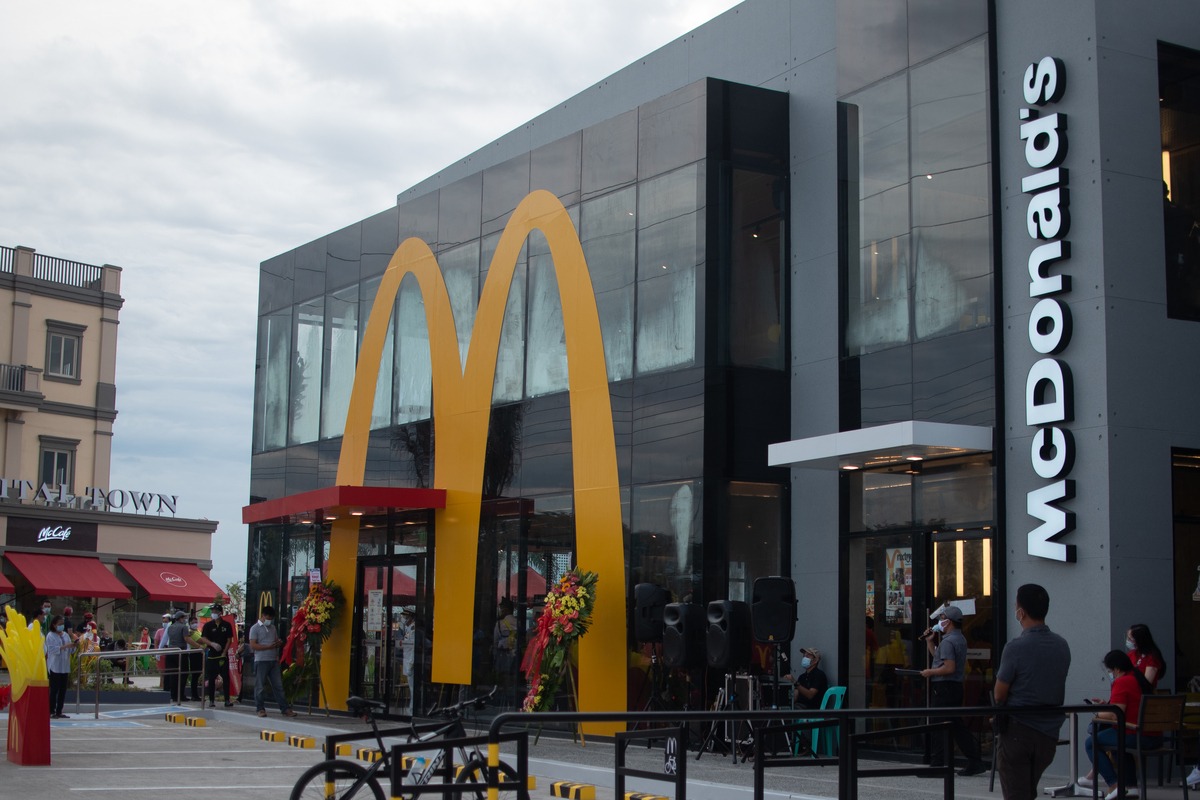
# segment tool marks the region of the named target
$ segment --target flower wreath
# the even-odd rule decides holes
[[[304,601],[293,617],[291,627],[281,654],[281,663],[285,666],[290,663],[304,664],[306,649],[309,654],[318,653],[321,643],[328,639],[333,630],[333,620],[339,607],[344,601],[340,588],[333,581],[328,580],[312,584]]]
[[[576,568],[564,574],[546,596],[544,609],[522,662],[522,670],[531,684],[522,706],[523,711],[541,711],[551,708],[561,679],[570,645],[587,631],[590,624],[595,602],[595,586],[598,580],[598,574]]]

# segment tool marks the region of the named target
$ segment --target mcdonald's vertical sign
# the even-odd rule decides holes
[[[592,284],[580,241],[568,214],[555,195],[541,190],[529,194],[516,208],[499,241],[482,290],[465,366],[460,359],[456,326],[447,289],[435,257],[426,243],[413,237],[400,244],[385,271],[365,329],[354,380],[337,474],[337,485],[362,485],[375,390],[390,317],[404,276],[413,275],[423,296],[431,352],[435,438],[434,486],[446,491],[446,507],[435,512],[436,534],[432,681],[470,684],[474,594],[484,460],[497,357],[505,308],[520,249],[532,230],[540,230],[549,244],[560,294],[568,365],[578,565],[600,575],[593,624],[579,646],[579,705],[581,710],[622,710],[626,708],[626,618],[623,534],[611,406],[600,325]],[[331,533],[328,577],[345,587],[355,585],[359,517],[335,520]],[[349,658],[322,659],[322,677],[326,689],[339,695],[330,699],[340,705],[349,686]],[[346,608],[329,641],[330,653],[351,653],[352,609]],[[589,726],[596,733],[614,733],[614,725]]]

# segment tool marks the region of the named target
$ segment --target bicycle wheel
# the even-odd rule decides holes
[[[456,779],[456,783],[486,783],[487,767],[486,761],[479,759],[471,759],[460,773]],[[499,766],[501,781],[518,781],[517,771],[501,760]],[[483,800],[487,795],[486,790],[477,790],[472,793],[464,792],[463,796],[473,797],[477,800]],[[519,791],[506,789],[499,792],[501,797],[513,798],[523,796]]]
[[[290,800],[347,800],[353,797],[364,799],[387,800],[374,774],[368,775],[368,769],[357,763],[344,760],[336,759],[319,763],[306,770],[297,781],[290,796]]]

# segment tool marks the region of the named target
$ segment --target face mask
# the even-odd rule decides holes
[[[800,664],[802,669],[808,669],[812,664],[812,660],[809,656],[804,656],[801,660]]]
[[[61,625],[56,626],[56,631],[62,633],[60,632],[64,632],[65,628],[65,626],[60,624]]]
[[[1135,650],[1136,646],[1135,642],[1131,639],[1125,639],[1125,646],[1126,650],[1131,650],[1129,651]]]
[[[263,619],[262,621],[264,625],[265,626],[269,627],[273,624],[273,620],[269,619]]]
[[[950,629],[951,625],[949,620],[941,620],[938,624],[938,628],[943,633]]]

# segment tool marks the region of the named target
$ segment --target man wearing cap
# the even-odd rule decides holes
[[[221,676],[225,698],[224,707],[231,707],[233,703],[230,693],[230,670],[228,656],[228,649],[234,635],[231,624],[223,618],[223,606],[219,601],[211,605],[211,618],[206,622],[201,630],[201,642],[206,650],[204,695],[207,699],[208,707],[215,708],[215,689],[216,677]],[[202,698],[202,709],[205,704]]]
[[[814,647],[800,649],[801,658],[799,662],[801,670],[794,680],[794,697],[796,707],[807,709],[819,709],[829,685],[827,676],[819,667],[821,659],[821,651]],[[790,679],[790,675],[784,677],[784,681]]]
[[[961,707],[963,702],[963,688],[967,651],[967,644],[961,630],[963,616],[960,608],[947,604],[937,616],[937,622],[924,636],[928,650],[933,659],[932,666],[922,671],[920,675],[930,680],[931,706],[939,708]],[[967,764],[958,774],[964,776],[978,775],[985,771],[978,744],[960,717],[951,717],[951,730],[958,748],[967,759]],[[932,746],[932,765],[943,765],[941,737],[934,735]],[[947,754],[947,759],[952,759],[952,754]]]

